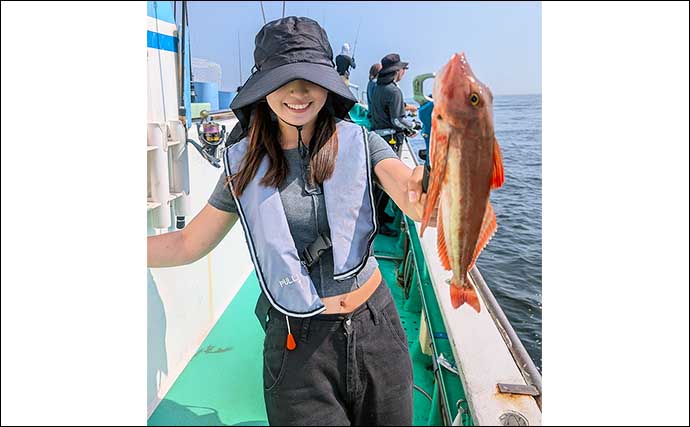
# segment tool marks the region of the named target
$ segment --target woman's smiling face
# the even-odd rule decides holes
[[[295,80],[288,83],[266,96],[266,99],[272,111],[284,121],[295,126],[302,126],[315,120],[319,112],[326,102],[328,91],[320,86],[304,80]]]

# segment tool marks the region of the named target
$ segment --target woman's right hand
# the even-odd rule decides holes
[[[183,230],[147,237],[147,266],[152,268],[159,267],[170,267],[188,264],[193,262],[208,254],[224,237],[239,218],[236,214],[223,211],[216,208],[208,204],[199,212]]]

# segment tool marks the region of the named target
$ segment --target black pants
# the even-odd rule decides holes
[[[405,334],[388,286],[383,281],[367,302],[351,313],[319,315],[306,319],[289,318],[291,331],[297,343],[296,350],[286,350],[287,325],[285,316],[274,309],[270,309],[264,347],[264,394],[269,423],[273,425],[412,425],[413,387],[412,367]]]

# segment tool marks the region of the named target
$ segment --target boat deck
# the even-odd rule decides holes
[[[262,364],[263,332],[254,314],[254,306],[260,291],[255,275],[251,274],[199,348],[194,356],[148,420],[148,425],[268,425],[263,398]],[[445,369],[437,374],[442,376],[447,395],[447,400],[439,395],[434,374],[435,365],[431,356],[422,353],[419,341],[420,317],[423,306],[420,298],[405,298],[405,289],[398,284],[397,274],[405,255],[403,239],[378,235],[373,245],[384,277],[394,296],[407,337],[414,369],[414,425],[439,425],[444,423],[440,409],[447,401],[455,402],[464,400],[461,383],[456,375]],[[432,331],[437,352],[441,352],[452,361],[452,352],[444,330]],[[436,299],[426,297],[427,310],[430,314],[430,325],[443,324],[440,314],[434,315],[429,300]],[[412,296],[434,291],[429,288],[422,292],[406,292]],[[449,417],[455,417],[458,408],[449,408]],[[472,422],[467,414],[463,419],[464,426]]]

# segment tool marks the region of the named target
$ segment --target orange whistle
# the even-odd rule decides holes
[[[291,351],[295,349],[296,347],[296,342],[290,330],[290,324],[287,316],[286,315],[286,320],[288,331],[287,341],[286,344],[286,348]]]

